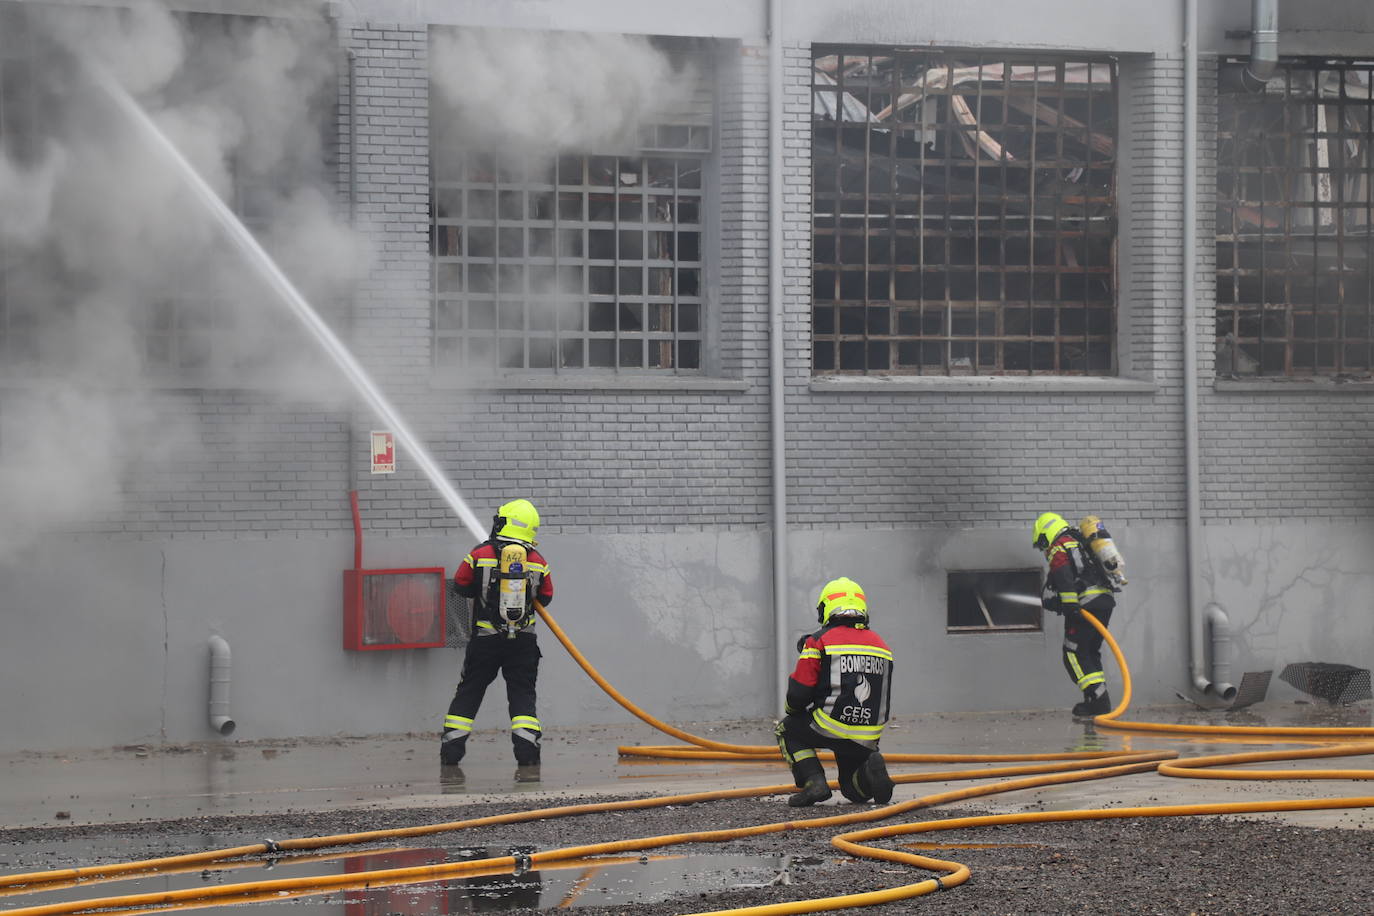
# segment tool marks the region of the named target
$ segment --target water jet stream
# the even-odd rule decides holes
[[[1033,596],[1015,593],[1000,593],[989,597],[999,600],[1030,606],[1041,606],[1042,602],[1039,598]]]
[[[477,540],[484,540],[486,531],[476,515],[442,473],[421,440],[414,434],[360,364],[258,242],[247,228],[178,150],[144,110],[113,77],[90,64],[96,84],[107,92],[116,104],[146,135],[153,144],[179,172],[186,183],[215,218],[230,240],[254,266],[345,375],[378,416],[394,431],[398,441],[408,448],[417,465]]]

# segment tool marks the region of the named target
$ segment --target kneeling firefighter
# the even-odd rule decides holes
[[[799,791],[788,798],[790,807],[810,806],[832,797],[816,747],[831,749],[837,760],[840,794],[857,804],[871,800],[885,805],[891,800],[894,786],[878,747],[889,714],[893,655],[885,641],[870,628],[866,598],[859,584],[844,577],[829,581],[821,590],[816,608],[820,629],[798,641],[799,658],[787,686],[784,717],[774,729],[784,759],[790,766]]]
[[[472,600],[472,636],[466,649],[461,676],[445,720],[441,740],[441,762],[449,766],[460,762],[486,689],[500,672],[505,679],[514,754],[518,766],[539,765],[542,728],[536,714],[536,685],[540,653],[533,629],[537,619],[533,601],[548,607],[555,591],[547,561],[534,546],[541,518],[529,500],[517,499],[499,507],[488,539],[472,549],[455,572],[453,586],[455,593]]]
[[[1058,514],[1047,512],[1038,517],[1033,526],[1033,546],[1042,552],[1049,564],[1041,603],[1045,610],[1062,615],[1064,620],[1063,663],[1071,678],[1082,692],[1083,700],[1072,707],[1072,715],[1084,717],[1100,715],[1111,711],[1112,704],[1106,688],[1101,655],[1103,636],[1081,616],[1080,610],[1087,610],[1106,627],[1109,623],[1115,604],[1112,582],[1102,565],[1087,553],[1080,534]]]

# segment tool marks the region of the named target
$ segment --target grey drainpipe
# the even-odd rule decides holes
[[[1197,73],[1198,39],[1197,0],[1185,0],[1185,39],[1183,187],[1183,237],[1182,254],[1186,510],[1187,594],[1192,685],[1199,691],[1228,700],[1235,698],[1236,688],[1228,682],[1230,665],[1230,630],[1228,617],[1216,603],[1201,607],[1201,575],[1200,464],[1199,459],[1196,304],[1197,114],[1198,77]],[[1277,66],[1277,0],[1252,0],[1251,60],[1246,69],[1246,77],[1264,83]]]
[[[349,228],[354,235],[353,242],[357,242],[358,165],[357,136],[357,55],[353,48],[346,49],[348,116],[348,145],[347,200]],[[362,484],[360,465],[358,457],[362,447],[361,420],[355,399],[349,422],[346,471],[350,491],[357,492]],[[358,318],[358,283],[352,283],[348,294],[347,319],[349,337],[356,346]]]
[[[1196,292],[1196,218],[1197,196],[1196,140],[1197,104],[1197,43],[1198,33],[1197,0],[1184,0],[1184,118],[1183,133],[1182,294],[1186,517],[1186,602],[1189,618],[1189,634],[1192,684],[1204,693],[1211,684],[1206,672],[1206,650],[1204,621],[1200,606],[1200,466],[1198,458]]]
[[[768,0],[767,17],[769,100],[769,264],[770,352],[769,356],[771,462],[772,478],[773,608],[777,677],[773,678],[777,691],[775,709],[780,712],[784,707],[787,677],[791,669],[791,647],[788,638],[787,587],[787,518],[784,411],[783,284],[783,219],[782,182],[783,78],[781,25],[782,0]]]
[[[1275,71],[1278,63],[1278,0],[1251,0],[1252,25],[1250,58],[1245,68],[1246,81],[1258,84],[1257,88],[1262,88]]]

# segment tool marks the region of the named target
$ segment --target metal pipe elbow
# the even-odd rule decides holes
[[[1252,0],[1252,24],[1250,56],[1243,71],[1247,84],[1260,90],[1276,70],[1279,58],[1278,45],[1278,0]]]

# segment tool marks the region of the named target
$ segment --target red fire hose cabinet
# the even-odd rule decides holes
[[[348,650],[378,650],[438,647],[445,645],[446,581],[444,568],[423,568],[371,570],[354,568],[344,570],[344,648]]]

